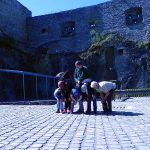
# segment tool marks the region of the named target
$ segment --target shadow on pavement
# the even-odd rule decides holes
[[[135,116],[144,115],[144,113],[138,113],[132,112],[118,111],[113,111],[112,113],[100,111],[97,111],[97,113],[92,112],[90,113],[85,113],[81,112],[83,113],[77,112],[71,113],[74,115],[78,115],[82,114],[87,115],[104,115],[109,116],[107,115],[112,116]]]
[[[134,116],[145,115],[142,113],[128,112],[124,111],[114,111],[111,113],[107,113],[100,111],[102,112],[97,112],[97,115],[106,115],[119,116]]]

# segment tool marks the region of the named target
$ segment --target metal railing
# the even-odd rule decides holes
[[[22,71],[14,70],[0,69],[0,104],[5,103],[10,104],[13,102],[17,104],[20,101],[21,104],[31,104],[34,102],[35,104],[38,103],[40,104],[42,102],[49,103],[49,101],[55,101],[53,95],[53,93],[56,87],[55,82],[56,84],[56,77],[52,76],[35,73]],[[125,100],[131,97],[150,97],[150,88],[146,88],[148,89],[131,89],[119,90],[115,90],[114,95],[114,99],[121,99]]]
[[[4,102],[19,101],[31,101],[44,100],[48,100],[53,98],[53,94],[55,86],[55,77],[36,73],[27,72],[23,71],[13,70],[0,69],[0,102]]]
[[[144,89],[131,89],[119,90],[115,90],[114,95],[114,99],[121,99],[125,100],[131,97],[150,97],[150,88],[146,88]]]

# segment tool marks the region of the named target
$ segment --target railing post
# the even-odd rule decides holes
[[[37,78],[37,74],[36,76],[36,97],[38,100],[38,89]]]
[[[48,100],[48,78],[46,76],[46,94]]]
[[[23,95],[24,101],[26,99],[25,86],[25,76],[23,72]]]

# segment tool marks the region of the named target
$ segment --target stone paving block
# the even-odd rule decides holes
[[[0,144],[0,148],[5,146],[5,144],[1,143]]]
[[[9,141],[1,141],[0,143],[6,145],[7,145],[11,142]]]
[[[81,149],[86,150],[95,150],[95,148],[93,147],[84,147]]]
[[[76,148],[80,149],[81,145],[81,144],[74,143],[69,146],[71,148]]]
[[[64,145],[58,144],[56,147],[56,149],[68,149],[69,147],[69,145],[67,144],[62,144]]]
[[[55,148],[54,147],[50,147],[44,146],[39,150],[54,150]]]
[[[25,141],[26,142],[20,143],[20,145],[16,147],[18,148],[22,148],[26,149],[27,148],[31,145],[32,145],[33,142],[29,142]]]
[[[40,144],[34,143],[29,147],[34,148],[40,148],[44,145],[42,144]]]
[[[29,147],[28,150],[39,150],[39,148],[37,148]]]
[[[139,150],[150,150],[150,147],[146,146],[136,146],[136,149]]]

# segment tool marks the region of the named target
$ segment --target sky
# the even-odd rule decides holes
[[[35,16],[47,14],[58,12],[68,10],[82,7],[89,6],[101,3],[108,1],[110,0],[17,0],[21,3],[31,11],[32,11],[32,16]]]

